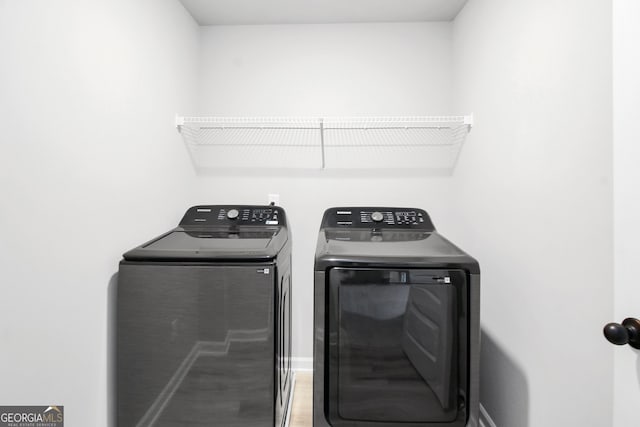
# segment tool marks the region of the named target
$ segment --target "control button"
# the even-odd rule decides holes
[[[230,209],[227,213],[227,218],[233,220],[237,219],[237,218],[239,215],[239,211],[236,209]]]
[[[371,219],[375,222],[380,222],[384,219],[384,215],[380,212],[376,212],[378,211],[371,213]]]

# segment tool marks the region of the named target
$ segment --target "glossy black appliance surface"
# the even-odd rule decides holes
[[[159,260],[220,260],[224,259],[257,261],[273,259],[288,241],[288,229],[284,210],[276,206],[225,206],[196,206],[189,209],[185,214],[178,227],[156,238],[125,253],[123,258],[130,261]]]
[[[331,208],[325,212],[319,235],[315,261],[314,300],[314,427],[431,426],[469,427],[478,425],[479,272],[478,262],[437,233],[426,211],[418,209],[369,207]]]
[[[117,418],[119,427],[140,426],[259,426],[284,426],[291,389],[291,245],[284,209],[274,206],[226,206],[196,206],[189,209],[178,227],[126,253],[119,269],[117,307]]]

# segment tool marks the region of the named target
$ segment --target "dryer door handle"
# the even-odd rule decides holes
[[[612,343],[618,345],[623,345],[628,344],[636,349],[640,349],[640,320],[633,318],[626,318],[621,324],[615,323],[609,323],[604,327],[603,332],[607,340]]]

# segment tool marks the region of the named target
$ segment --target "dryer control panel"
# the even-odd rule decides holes
[[[430,231],[436,231],[427,212],[421,209],[413,208],[379,207],[342,207],[340,208],[331,208],[325,211],[322,223],[323,228],[333,227],[342,228],[367,228],[372,229],[385,228],[416,229]]]
[[[284,210],[278,206],[266,205],[204,205],[192,207],[188,210],[181,221],[179,226],[230,226],[241,225],[272,226],[285,225],[285,217]]]

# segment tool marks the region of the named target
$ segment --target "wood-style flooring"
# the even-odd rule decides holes
[[[312,371],[296,371],[296,378],[293,404],[290,417],[289,427],[312,427]]]

